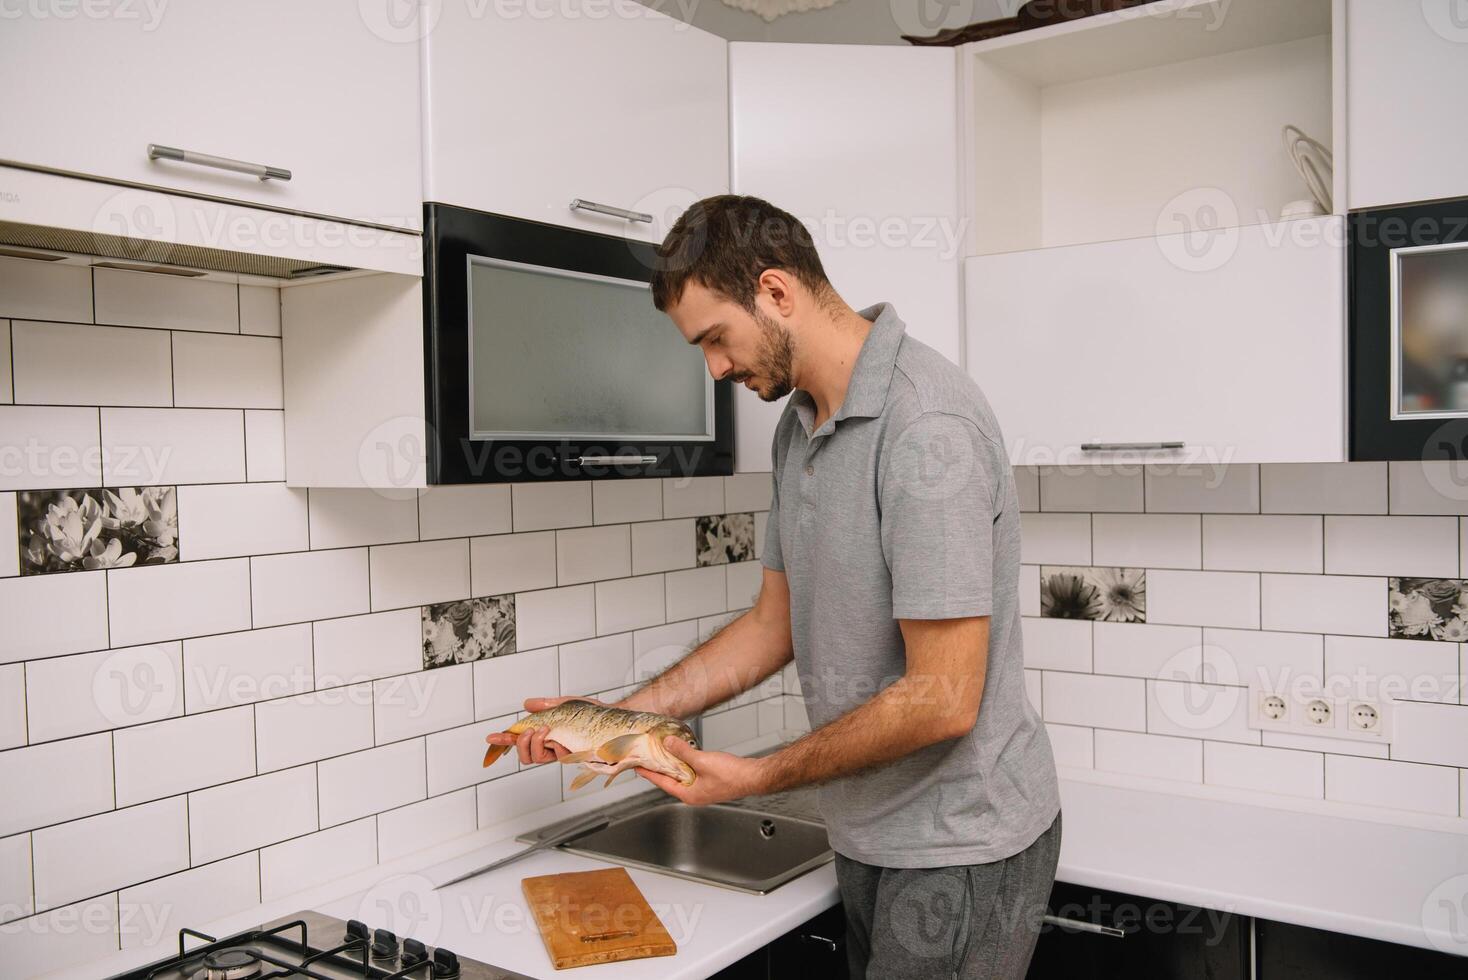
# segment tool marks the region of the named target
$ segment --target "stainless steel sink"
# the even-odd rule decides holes
[[[612,822],[606,827],[560,846],[564,851],[761,895],[833,859],[826,831],[821,822],[741,805],[686,806],[657,793],[650,799],[635,796],[638,805],[611,810]],[[532,842],[557,830],[566,821],[519,837],[521,841]]]

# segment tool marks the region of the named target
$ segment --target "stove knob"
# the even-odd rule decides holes
[[[385,929],[377,929],[374,934],[371,950],[374,959],[391,959],[396,957],[398,952],[398,940],[394,933]]]
[[[403,941],[400,962],[400,966],[405,969],[416,967],[428,962],[429,958],[425,944],[416,939],[408,938]]]
[[[347,924],[347,929],[344,942],[359,945],[367,945],[371,935],[365,924],[359,920],[350,920]]]
[[[457,956],[449,950],[442,948],[435,949],[434,958],[433,975],[436,980],[450,980],[460,975],[460,966]]]

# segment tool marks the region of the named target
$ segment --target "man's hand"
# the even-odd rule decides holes
[[[495,732],[486,736],[486,740],[490,745],[513,746],[517,748],[520,763],[524,765],[550,763],[571,752],[559,743],[547,739],[549,728],[541,727],[522,732],[518,737],[507,732]],[[524,710],[529,713],[545,710],[568,700],[584,700],[599,704],[605,703],[593,698],[574,696],[548,698],[529,698],[524,703]]]
[[[688,805],[706,805],[758,794],[764,791],[765,773],[760,759],[752,759],[721,752],[701,751],[676,736],[666,736],[663,743],[668,752],[691,766],[697,775],[692,786],[686,786],[675,779],[640,767],[635,770],[637,774]]]

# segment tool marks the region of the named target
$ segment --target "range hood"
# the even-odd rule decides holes
[[[410,230],[348,222],[324,216],[249,206],[233,201],[25,165],[0,160],[0,254],[39,259],[57,258],[56,252],[114,259],[121,267],[187,275],[189,269],[275,279],[283,283],[366,270],[422,276],[422,235]]]

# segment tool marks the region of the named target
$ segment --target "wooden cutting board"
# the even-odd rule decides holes
[[[556,970],[639,958],[674,955],[678,948],[625,869],[618,867],[600,870],[529,877],[522,880],[522,889]]]

